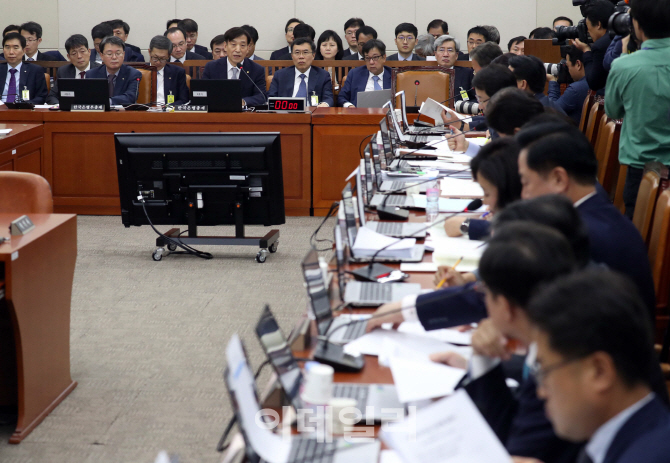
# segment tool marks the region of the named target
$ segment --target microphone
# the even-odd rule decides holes
[[[139,77],[135,80],[137,81],[136,93],[136,97],[134,103],[138,103],[137,102],[139,95],[139,84],[140,86],[141,77]]]
[[[462,135],[464,135],[471,132],[478,131],[474,128],[469,130],[465,131],[460,134],[453,135],[437,142],[429,146],[433,147],[444,142]],[[422,148],[418,148],[411,151],[402,155],[398,158],[398,169],[401,169],[400,166],[401,161],[405,159],[406,157],[411,155],[418,151],[423,149],[423,146]]]
[[[418,88],[420,84],[420,82],[421,81],[417,80],[414,82],[415,86],[415,92],[414,105],[416,108],[417,104],[417,100]]]
[[[268,98],[265,92],[263,92],[253,80],[244,70],[242,63],[238,63],[237,66],[238,68],[241,72],[241,74],[244,74],[251,82],[257,90],[259,90],[260,94],[264,96],[265,98],[265,105],[268,105],[268,109],[269,107]]]

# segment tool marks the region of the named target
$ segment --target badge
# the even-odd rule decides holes
[[[175,100],[174,96],[171,92],[167,97],[167,104],[173,104]]]
[[[464,87],[460,87],[460,94],[464,102],[465,101],[469,101],[469,96],[467,92],[462,88]]]
[[[310,96],[310,105],[313,106],[318,106],[319,104],[319,99],[317,95],[314,94]]]
[[[29,91],[25,86],[23,91],[22,89],[22,98],[25,102],[26,101],[30,100],[30,93]]]

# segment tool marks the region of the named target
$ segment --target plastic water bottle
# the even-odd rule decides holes
[[[439,211],[440,183],[439,179],[435,179],[427,183],[426,196],[426,222],[432,223],[437,219]]]

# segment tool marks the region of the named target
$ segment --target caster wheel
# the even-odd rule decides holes
[[[256,258],[255,258],[258,263],[264,263],[266,260],[266,255],[262,251],[258,251],[260,252],[256,255]]]
[[[271,253],[275,253],[277,251],[278,247],[278,241],[275,241],[269,248],[269,252]]]
[[[158,248],[152,253],[152,257],[154,261],[158,261],[162,260],[164,249],[162,248]]]
[[[177,247],[176,244],[169,243],[167,246],[168,250],[172,252],[176,251]]]

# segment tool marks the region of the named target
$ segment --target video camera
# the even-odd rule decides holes
[[[630,7],[628,4],[628,0],[623,0],[616,4],[615,13],[609,18],[608,25],[608,31],[611,37],[617,35],[624,37],[634,32],[632,21],[630,14]]]

